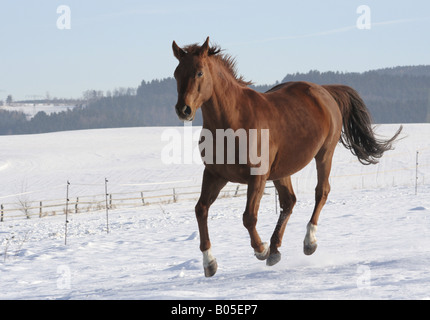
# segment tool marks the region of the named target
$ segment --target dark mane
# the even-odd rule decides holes
[[[208,52],[209,56],[212,56],[218,60],[226,68],[239,84],[243,86],[247,86],[252,85],[252,81],[245,81],[242,75],[238,75],[236,67],[236,62],[234,58],[230,55],[221,53],[223,51],[218,45],[210,47]],[[183,48],[184,51],[190,54],[199,54],[201,47],[197,44],[191,44]]]

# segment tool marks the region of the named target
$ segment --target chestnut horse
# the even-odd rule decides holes
[[[209,36],[202,46],[195,44],[181,48],[173,41],[173,54],[180,61],[174,73],[177,83],[178,99],[175,109],[179,118],[184,121],[193,121],[197,108],[201,108],[203,117],[203,132],[212,134],[213,145],[211,157],[213,161],[208,161],[208,154],[202,155],[205,165],[200,198],[196,205],[195,210],[200,236],[200,249],[203,255],[204,276],[209,277],[216,273],[217,263],[211,251],[207,222],[209,208],[228,181],[240,183],[248,185],[246,206],[243,216],[243,224],[247,228],[256,257],[271,266],[280,261],[281,257],[279,250],[284,231],[296,201],[291,181],[291,175],[305,167],[314,157],[316,161],[317,175],[317,185],[315,191],[315,206],[309,223],[304,241],[304,253],[309,256],[317,249],[316,234],[318,218],[330,192],[329,177],[333,154],[339,141],[355,155],[362,164],[374,164],[388,150],[401,131],[401,126],[392,138],[385,141],[376,138],[372,128],[370,115],[364,103],[356,91],[349,87],[341,85],[319,85],[307,82],[288,82],[276,86],[265,93],[259,93],[248,87],[250,83],[237,76],[234,61],[229,55],[223,54],[218,46],[209,46]],[[262,150],[263,144],[268,143],[266,158],[268,162],[264,171],[252,175],[252,169],[256,167],[249,154],[244,155],[247,161],[239,161],[245,151],[251,153],[251,138],[249,143],[250,148],[241,148],[237,138],[234,156],[236,163],[220,161],[216,154],[224,144],[225,136],[216,136],[219,129],[231,129],[235,132],[242,131],[249,135],[252,128],[262,133],[264,128],[270,130],[268,139],[264,142],[261,134],[256,140],[257,150]],[[267,180],[272,180],[279,194],[281,212],[270,242],[270,247],[261,240],[256,228],[258,208]]]

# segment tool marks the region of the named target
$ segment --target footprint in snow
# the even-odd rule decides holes
[[[190,235],[188,236],[181,236],[172,238],[167,241],[173,242],[188,241],[190,241],[195,240],[198,236],[197,230]]]
[[[185,240],[187,241],[194,240],[196,239],[198,234],[197,235],[197,231],[195,231]]]
[[[410,209],[410,211],[426,211],[427,209],[427,208],[420,206]]]

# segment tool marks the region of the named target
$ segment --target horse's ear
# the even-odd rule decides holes
[[[201,46],[200,53],[201,56],[207,56],[209,51],[209,36],[208,36],[204,44]]]
[[[176,43],[177,42],[173,41],[172,46],[174,56],[179,60],[180,60],[185,56],[186,52],[179,47]]]

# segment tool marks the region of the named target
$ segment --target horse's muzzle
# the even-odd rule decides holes
[[[185,105],[182,109],[182,113],[186,116],[188,117],[190,114],[191,116],[192,110],[189,106]]]
[[[190,107],[191,106],[185,105],[181,107],[176,107],[176,111],[180,119],[183,120],[191,121],[192,119],[192,108]]]

